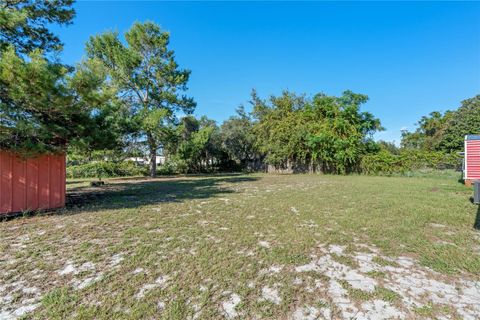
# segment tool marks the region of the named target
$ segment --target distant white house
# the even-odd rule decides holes
[[[141,157],[129,157],[131,158],[126,158],[125,161],[132,161],[138,164],[144,165],[149,164],[150,164],[150,160],[147,156],[147,158]],[[163,165],[165,162],[165,157],[163,156],[156,156],[156,164],[159,165]]]

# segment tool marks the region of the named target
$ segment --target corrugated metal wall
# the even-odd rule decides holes
[[[474,180],[480,179],[480,140],[465,140],[465,179],[469,179]]]
[[[480,140],[465,140],[465,179],[471,180],[475,180],[480,179]]]
[[[10,152],[0,151],[0,214],[10,213],[42,209],[59,208],[65,206],[66,180],[66,160],[65,155],[44,155],[37,157],[24,160]]]

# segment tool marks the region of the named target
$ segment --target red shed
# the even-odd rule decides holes
[[[65,155],[44,155],[33,158],[23,159],[13,153],[6,151],[0,151],[0,215],[4,214],[35,210],[59,208],[65,206],[66,182],[66,160]]]
[[[466,184],[470,184],[474,180],[480,180],[480,135],[465,135],[464,156],[464,179]]]

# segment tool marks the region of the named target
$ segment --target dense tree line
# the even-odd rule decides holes
[[[75,16],[71,0],[17,0],[1,2],[0,8],[0,147],[29,157],[42,153],[67,152],[70,164],[83,165],[89,175],[102,171],[114,174],[139,174],[205,172],[247,170],[286,170],[290,172],[319,172],[344,174],[354,172],[393,172],[457,161],[449,155],[462,150],[464,134],[480,134],[480,96],[465,100],[458,110],[432,113],[421,118],[414,132],[403,132],[400,148],[392,143],[374,141],[373,134],[383,129],[379,119],[360,108],[369,98],[365,95],[346,91],[339,97],[318,93],[312,97],[287,91],[263,100],[254,90],[251,96],[251,112],[239,107],[236,114],[220,124],[208,118],[192,116],[197,103],[187,93],[190,71],[179,67],[169,43],[170,35],[153,22],[135,23],[124,35],[108,32],[91,37],[85,48],[85,58],[75,66],[64,65],[57,57],[62,48],[61,40],[47,28],[50,24],[69,25]],[[123,161],[131,157],[144,157],[150,163],[148,171]],[[162,154],[166,160],[160,168],[156,167],[156,156]],[[82,174],[79,166],[75,172]]]
[[[247,113],[243,107],[238,108],[236,115],[231,117],[219,126],[213,121],[205,117],[184,116],[171,128],[162,145],[166,164],[159,169],[167,173],[178,172],[204,172],[242,170],[265,170],[267,165],[280,170],[343,173],[358,171],[361,156],[377,148],[372,136],[375,131],[381,130],[380,121],[368,112],[360,112],[360,106],[369,99],[364,95],[357,94],[347,91],[340,98],[317,93],[312,99],[286,91],[281,96],[273,96],[266,100],[260,99],[254,91],[252,95],[252,113]]]

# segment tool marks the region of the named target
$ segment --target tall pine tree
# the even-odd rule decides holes
[[[151,22],[135,23],[125,35],[126,45],[120,40],[116,32],[108,32],[91,38],[87,44],[87,53],[90,60],[100,62],[108,76],[110,86],[118,91],[118,97],[128,106],[130,117],[137,125],[138,131],[145,139],[149,149],[150,167],[150,174],[153,178],[156,174],[156,158],[157,152],[168,139],[170,131],[170,124],[176,122],[176,112],[181,111],[188,115],[193,111],[196,104],[192,99],[182,93],[188,88],[186,87],[191,71],[180,69],[175,59],[174,52],[168,48],[169,42],[169,34],[161,30],[159,26]]]

